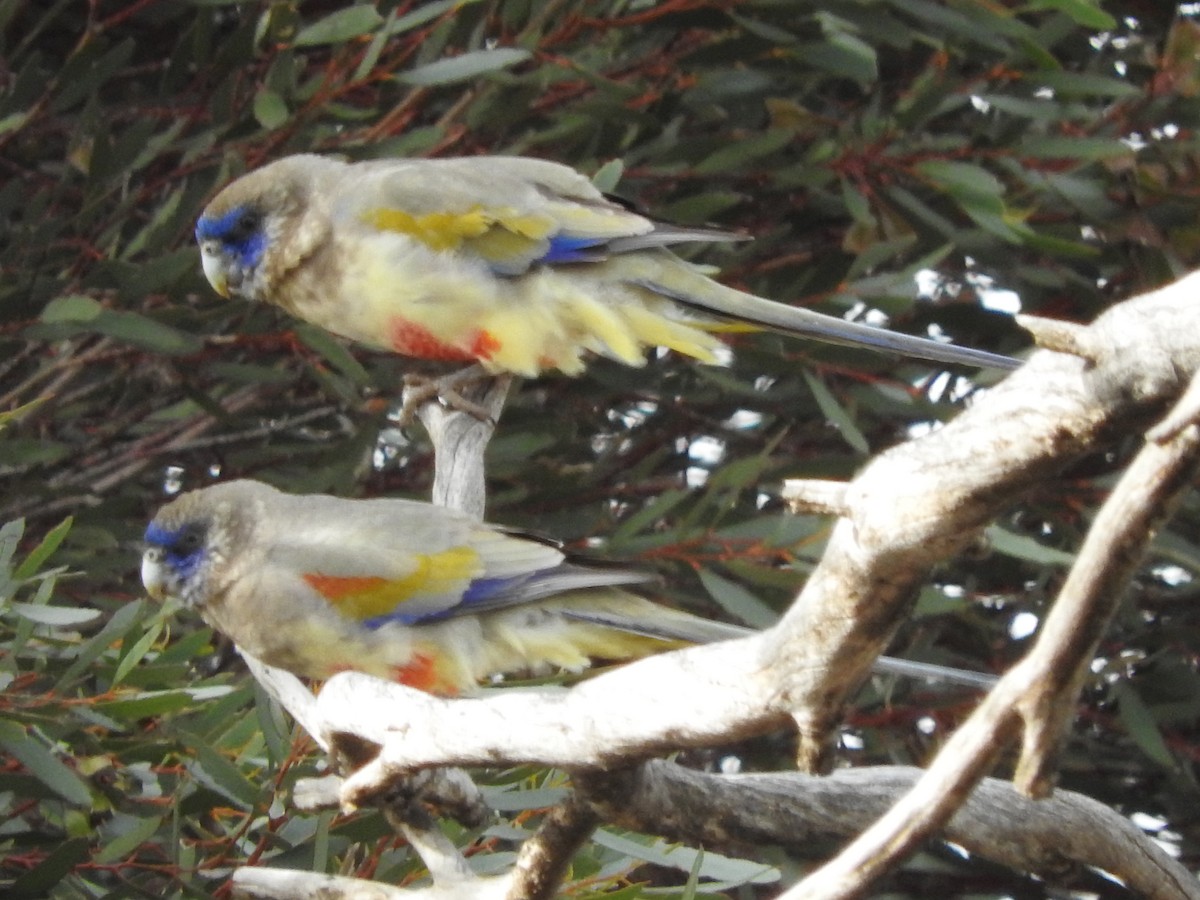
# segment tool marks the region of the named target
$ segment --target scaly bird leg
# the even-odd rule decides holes
[[[481,421],[492,422],[492,416],[486,408],[463,395],[464,390],[474,385],[490,381],[496,377],[477,363],[443,376],[429,376],[413,373],[404,375],[404,387],[398,420],[401,425],[410,424],[418,408],[428,402],[437,401],[452,409],[471,414]]]

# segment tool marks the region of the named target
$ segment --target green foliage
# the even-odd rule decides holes
[[[319,762],[243,675],[191,616],[142,603],[134,543],[165,490],[237,475],[345,495],[426,495],[432,462],[423,434],[388,421],[407,361],[354,348],[272,310],[218,300],[202,280],[189,233],[203,201],[232,176],[289,152],[315,150],[352,156],[529,153],[570,163],[664,218],[746,230],[757,240],[696,251],[730,281],[764,295],[1010,353],[1026,343],[993,302],[1086,322],[1109,304],[1193,268],[1200,254],[1198,21],[1184,8],[1116,0],[1047,0],[1023,4],[969,0],[774,0],[367,2],[0,3],[0,478],[0,675],[2,679],[0,881],[8,896],[207,896],[242,862],[375,874],[393,882],[420,877],[419,863],[376,817],[293,816],[278,795]],[[490,449],[491,519],[544,531],[660,568],[678,602],[760,625],[779,613],[820,553],[828,521],[784,516],[775,489],[785,476],[846,478],[869,454],[936,425],[990,377],[930,376],[928,366],[762,336],[736,335],[730,367],[710,370],[665,355],[639,371],[599,362],[582,379],[548,378],[521,386]],[[1111,635],[1064,766],[1064,784],[1157,821],[1193,869],[1200,853],[1194,814],[1200,681],[1192,662],[1200,625],[1192,605],[1200,506],[1192,497],[1167,531]],[[1068,472],[1059,487],[1012,509],[983,553],[948,563],[920,600],[898,650],[927,660],[999,670],[1023,650],[1012,629],[1045,608],[1125,448]],[[755,883],[756,873],[706,853],[660,868],[668,850],[636,837],[606,834],[577,860],[577,893],[623,887],[618,896],[704,891]],[[966,706],[955,697],[903,686],[885,696],[865,691],[850,723],[853,762],[922,760]],[[899,895],[1031,895],[1028,883],[945,855],[934,868],[913,864],[887,885]],[[547,773],[488,773],[519,801],[486,834],[479,864],[501,866],[550,785]],[[736,747],[749,765],[779,765],[786,751]]]

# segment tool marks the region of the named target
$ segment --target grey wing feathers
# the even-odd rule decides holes
[[[568,563],[548,572],[540,573],[514,590],[519,596],[513,598],[513,602],[529,602],[570,591],[584,589],[644,584],[656,581],[656,574],[616,568],[608,569],[577,566]]]
[[[604,245],[604,250],[610,254],[618,254],[688,242],[734,242],[751,240],[751,236],[713,229],[677,227],[655,222],[653,232],[612,239]]]
[[[696,644],[700,644],[745,637],[756,632],[751,629],[731,624],[707,620],[664,608],[653,623],[643,618],[636,618],[607,610],[585,610],[566,608],[561,611],[565,618],[668,641],[679,641]]]
[[[657,580],[657,575],[623,569],[588,568],[565,563],[553,569],[532,573],[525,577],[515,576],[506,583],[490,587],[484,596],[465,598],[460,604],[444,611],[446,617],[469,615],[531,603],[573,591],[602,588],[618,588],[623,586],[643,584]]]

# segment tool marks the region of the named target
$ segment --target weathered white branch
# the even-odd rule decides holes
[[[1161,289],[1112,307],[1087,329],[1091,361],[1049,352],[1036,352],[1026,365],[978,399],[971,408],[939,430],[886,451],[870,463],[847,488],[847,515],[836,524],[822,559],[782,622],[770,633],[768,655],[777,692],[765,703],[770,708],[791,710],[800,730],[799,764],[812,771],[826,765],[829,739],[844,716],[845,703],[905,617],[913,597],[932,566],[971,545],[982,526],[1083,455],[1151,424],[1181,392],[1200,364],[1200,303],[1200,274],[1193,274]]]
[[[847,484],[842,482],[812,479],[787,479],[780,494],[794,514],[822,514],[840,516],[845,515],[848,511],[846,504]]]
[[[1077,356],[1090,362],[1099,361],[1103,356],[1104,348],[1095,346],[1087,326],[1025,314],[1016,316],[1017,324],[1030,333],[1038,347],[1060,353]]]
[[[435,479],[432,491],[432,503],[469,513],[480,519],[484,517],[486,494],[484,459],[486,447],[491,438],[503,408],[512,379],[511,375],[477,382],[461,392],[465,398],[489,415],[485,418],[433,402],[426,403],[418,408],[417,414],[430,436],[434,447]]]
[[[335,747],[348,736],[382,745],[380,755],[346,779],[343,791],[344,806],[353,808],[389,791],[394,777],[429,765],[510,765],[525,761],[567,767],[611,767],[684,746],[700,746],[757,733],[786,723],[785,716],[754,716],[753,705],[768,693],[754,660],[761,636],[658,655],[602,673],[566,691],[500,690],[478,698],[443,699],[354,672],[341,673],[328,680],[318,697],[318,708],[326,728],[326,739]],[[663,731],[661,720],[668,719],[673,731]],[[742,722],[742,729],[730,730],[730,722]]]
[[[300,871],[268,868],[241,868],[234,874],[232,882],[234,896],[246,900],[504,900],[511,877],[481,878],[461,882],[441,883],[426,888],[397,888],[380,882],[343,876],[332,876]]]

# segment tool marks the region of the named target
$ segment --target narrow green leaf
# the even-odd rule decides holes
[[[20,129],[28,119],[29,115],[27,111],[20,111],[12,113],[0,118],[0,135]]]
[[[437,0],[437,2],[430,2],[422,4],[412,11],[400,17],[392,24],[388,30],[389,35],[399,34],[409,31],[448,13],[460,11],[464,7],[481,1],[479,0]]]
[[[96,708],[104,714],[122,721],[136,721],[194,707],[196,701],[191,692],[186,690],[167,690],[141,693],[132,696],[96,704]]]
[[[302,29],[297,35],[294,41],[294,46],[301,47],[343,43],[371,32],[384,23],[384,19],[371,4],[359,4],[335,12]]]
[[[994,550],[1008,556],[1039,564],[1069,567],[1074,564],[1076,558],[1073,554],[1045,546],[1031,538],[1013,533],[993,524],[988,527],[985,533],[988,540]]]
[[[1119,717],[1131,737],[1146,755],[1161,765],[1172,770],[1179,769],[1179,763],[1167,745],[1155,717],[1140,695],[1127,682],[1120,682],[1115,687],[1118,704]]]
[[[120,816],[120,822],[124,826],[116,836],[98,849],[93,857],[94,862],[103,865],[117,862],[125,858],[143,844],[151,840],[162,823],[163,816],[136,817],[130,816]],[[110,822],[109,829],[114,826]]]
[[[17,519],[4,523],[0,528],[0,570],[10,570],[12,566],[12,561],[24,531],[25,524],[24,519]]]
[[[52,299],[42,311],[40,318],[43,323],[54,324],[65,322],[89,322],[95,320],[104,310],[100,303],[92,298],[81,295],[70,295]]]
[[[594,836],[596,843],[623,854],[655,864],[687,872],[691,872],[697,856],[703,856],[698,870],[701,877],[716,879],[733,885],[742,884],[769,884],[777,882],[782,875],[778,869],[756,861],[739,859],[679,845],[674,845],[660,839],[642,838],[648,843],[642,843],[631,835],[621,835],[609,829],[598,829]]]
[[[1141,96],[1142,92],[1133,84],[1124,79],[1091,73],[1055,71],[1045,71],[1037,74],[1035,81],[1054,90],[1057,95],[1076,97],[1096,97],[1112,99],[1127,99]]]
[[[696,164],[693,168],[694,173],[700,175],[709,175],[745,169],[748,164],[774,153],[795,140],[795,133],[790,129],[770,129],[758,135],[744,139],[731,141]]]
[[[623,160],[619,158],[615,158],[602,165],[593,175],[591,180],[598,190],[605,193],[611,193],[615,190],[621,179],[625,168]]]
[[[473,78],[516,65],[529,59],[532,55],[528,50],[513,48],[498,48],[469,52],[453,57],[438,60],[400,74],[397,79],[404,83],[415,86],[428,86],[449,84]]]
[[[199,351],[203,345],[199,338],[149,318],[139,313],[105,310],[96,322],[96,330],[127,343],[167,355],[183,355]]]
[[[102,615],[101,611],[92,608],[52,606],[26,603],[13,603],[11,607],[16,614],[34,623],[55,627],[73,627],[91,622]]]
[[[30,438],[10,438],[0,443],[0,465],[23,467],[52,464],[71,454],[71,448],[67,444],[46,439]]]
[[[969,163],[939,160],[933,160],[919,164],[916,168],[918,172],[944,188],[958,194],[983,197],[998,197],[1004,193],[1004,185],[998,178],[980,166]]]
[[[610,544],[614,546],[629,540],[644,530],[652,528],[657,521],[664,517],[677,506],[692,497],[690,492],[681,490],[669,490],[663,492],[644,507],[633,514],[623,521],[610,537]]]
[[[865,456],[870,453],[869,443],[850,415],[842,406],[823,383],[808,371],[803,371],[803,376],[818,405],[825,417],[837,430],[841,436],[852,449]]]
[[[368,77],[375,67],[383,50],[392,32],[397,16],[397,9],[392,9],[382,27],[376,31],[353,76],[353,81],[360,81]]]
[[[134,601],[118,609],[104,627],[77,649],[74,660],[57,682],[56,689],[64,693],[78,676],[87,669],[118,640],[138,622],[147,605],[142,601]]]
[[[112,682],[113,686],[119,684],[126,676],[133,667],[137,665],[153,645],[160,635],[163,627],[162,621],[158,620],[144,633],[122,657],[114,673]]]
[[[267,88],[263,88],[255,94],[252,104],[252,108],[255,119],[266,129],[274,129],[286,124],[290,117],[287,105],[283,98],[278,93]]]
[[[136,312],[107,309],[91,297],[72,295],[53,299],[43,310],[41,321],[46,324],[86,324],[89,331],[106,334],[119,340],[157,352],[174,355],[198,352],[203,343],[195,337]]]
[[[699,569],[698,575],[702,584],[714,601],[734,619],[753,628],[766,628],[775,624],[779,617],[777,612],[744,587],[708,569]]]
[[[216,750],[198,736],[189,734],[188,738],[196,755],[196,761],[188,767],[198,779],[243,809],[252,809],[260,800],[260,790],[246,778],[241,769],[228,758]]]
[[[1067,160],[1076,163],[1080,161],[1095,161],[1125,156],[1132,157],[1134,153],[1132,148],[1117,138],[1049,137],[1034,137],[1025,138],[1020,145],[1020,153],[1038,158]]]
[[[25,417],[44,403],[49,398],[47,394],[8,410],[0,411],[0,430],[2,430],[10,423]]]
[[[70,530],[74,518],[69,516],[50,530],[36,548],[29,553],[14,573],[14,577],[20,580],[27,579],[40,570],[41,566],[54,552],[60,545]]]
[[[1059,11],[1067,15],[1079,25],[1101,31],[1109,31],[1115,29],[1117,25],[1116,19],[1100,7],[1095,0],[1033,0],[1028,6],[1032,9],[1051,9]]]
[[[367,385],[371,383],[371,376],[347,348],[345,344],[333,337],[329,331],[301,322],[295,329],[296,336],[306,345],[317,352],[342,373],[359,385]]]
[[[42,898],[54,895],[54,891],[74,868],[87,860],[90,850],[89,838],[73,837],[56,844],[47,857],[30,870],[8,885],[5,895],[12,900],[23,898]]]
[[[69,803],[84,808],[90,808],[92,804],[91,790],[78,773],[58,759],[56,755],[39,739],[25,730],[19,737],[10,733],[0,734],[0,744],[36,778]]]

